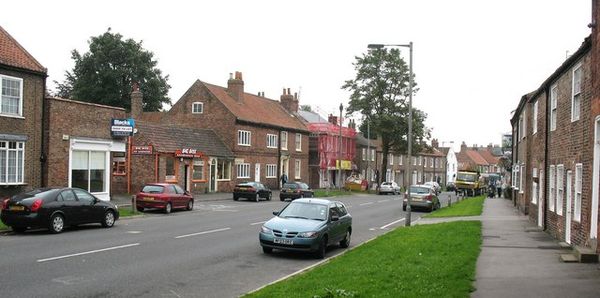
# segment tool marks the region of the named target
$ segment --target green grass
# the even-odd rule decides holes
[[[476,262],[480,251],[481,239],[481,224],[478,220],[427,225],[420,225],[407,228],[399,228],[361,246],[310,271],[269,286],[244,297],[468,297],[473,290],[473,283],[475,276]]]
[[[315,190],[314,191],[314,196],[319,198],[326,197],[344,196],[348,195],[352,195],[352,192],[344,190],[331,189],[328,191],[325,189],[317,189]]]
[[[436,211],[423,217],[427,218],[449,217],[466,216],[477,216],[482,214],[483,207],[483,203],[485,199],[485,195],[476,197],[463,199],[463,200],[457,203],[453,203],[450,207],[443,208]]]
[[[9,228],[0,221],[0,231],[4,230],[8,230]]]
[[[121,218],[124,217],[128,217],[136,215],[141,215],[144,213],[138,212],[132,212],[131,206],[124,206],[122,207],[118,207],[119,211],[119,214]]]

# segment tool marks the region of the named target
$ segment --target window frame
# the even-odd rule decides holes
[[[251,178],[250,175],[250,163],[238,163],[240,164],[236,164],[236,173],[237,179],[247,179]],[[245,176],[241,176],[240,174],[246,174]]]
[[[231,181],[232,177],[232,160],[224,159],[217,159],[216,163],[217,177],[216,181]],[[228,177],[223,176],[223,178],[219,178],[219,175],[223,172],[228,173]],[[228,172],[224,170],[222,171],[219,170],[221,162],[223,165],[223,169],[228,168]]]
[[[302,134],[300,133],[296,133],[296,140],[295,138],[296,150],[297,152],[301,152],[302,150]]]
[[[558,87],[555,83],[550,89],[550,106],[551,104],[550,111],[550,131],[555,131],[557,126],[557,116],[558,94]]]
[[[531,202],[535,204],[538,204],[538,182],[535,181],[538,176],[538,170],[537,168],[533,168],[532,171],[532,195]]]
[[[525,166],[523,165],[520,166],[519,179],[519,193],[524,193],[526,188],[523,183],[523,179],[525,174]]]
[[[201,159],[194,159],[191,166],[192,170],[191,176],[192,182],[206,182],[207,180],[207,165],[209,164],[207,160]],[[201,166],[202,168],[201,173],[202,171],[202,179],[196,179],[193,175],[197,172],[196,170],[196,166]],[[200,165],[196,165],[196,162],[202,162],[202,164]]]
[[[266,175],[265,178],[278,178],[277,171],[277,164],[266,164],[265,169],[266,173],[264,174]],[[270,169],[271,171],[273,173],[270,173]]]
[[[563,213],[564,195],[564,165],[560,164],[556,166],[556,214],[558,215],[562,215]]]
[[[281,140],[280,138],[281,146],[281,150],[288,150],[288,132],[286,131],[281,131]]]
[[[581,222],[582,196],[582,186],[583,170],[582,163],[577,163],[575,166],[575,188],[574,190],[575,194],[573,200],[574,198],[574,214],[573,219],[578,222]]]
[[[538,102],[540,102],[536,99],[533,104],[533,108],[532,125],[532,133],[534,136],[537,132],[538,128],[538,120],[537,122],[538,114]]]
[[[274,134],[267,134],[266,137],[266,147],[268,148],[277,149],[278,141],[278,135]]]
[[[252,142],[252,133],[251,131],[243,130],[238,130],[238,141],[237,145],[240,146],[250,147]],[[244,141],[247,141],[247,143],[244,143]]]
[[[299,159],[295,159],[295,164],[294,162],[295,168],[295,179],[301,179],[301,160]]]
[[[15,77],[7,75],[1,74],[0,75],[0,117],[23,118],[24,118],[23,113],[24,98],[23,91],[23,82],[24,82],[23,78]],[[19,103],[18,114],[8,113],[3,112],[2,110],[3,94],[2,96],[3,85],[3,81],[4,79],[18,81],[19,83]]]
[[[0,181],[0,185],[21,185],[25,184],[25,172],[26,150],[26,142],[20,141],[0,140],[0,143],[4,143],[4,147],[0,149],[1,153],[5,154],[4,174],[5,180],[4,182]],[[15,152],[17,158],[15,160],[15,182],[9,182],[9,152]],[[15,143],[15,149],[10,149],[10,143]],[[20,168],[19,165],[19,156],[20,158]],[[19,181],[19,172],[21,178]],[[0,178],[2,177],[0,174]]]
[[[549,192],[548,192],[550,196],[549,199],[549,207],[548,209],[553,212],[556,212],[556,189],[555,191],[556,183],[556,172],[555,165],[550,165],[549,170],[549,180],[550,178],[549,185]]]
[[[192,114],[203,114],[204,108],[204,103],[202,102],[193,102],[192,105]],[[198,106],[200,107],[200,111],[196,111],[196,107]]]
[[[580,119],[581,109],[581,98],[582,88],[583,74],[583,70],[581,62],[573,68],[572,73],[572,83],[571,87],[572,91],[571,98],[571,122],[574,122]],[[576,90],[577,83],[576,80],[576,72],[579,71],[579,80],[578,84],[579,90]]]

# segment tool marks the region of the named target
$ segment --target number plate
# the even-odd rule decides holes
[[[24,211],[25,209],[25,207],[23,206],[11,206],[10,205],[9,210],[14,211]]]
[[[152,197],[145,197],[144,199],[147,201],[154,201],[154,198]]]
[[[277,244],[293,245],[293,240],[287,239],[274,238],[274,243]]]
[[[416,201],[419,202],[423,200],[420,198],[413,198],[412,201]]]

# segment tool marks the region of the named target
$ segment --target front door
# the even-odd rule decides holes
[[[260,180],[261,168],[260,163],[256,163],[255,166],[255,180],[256,182],[260,182]]]
[[[209,192],[216,192],[216,184],[217,172],[216,161],[215,159],[211,159],[210,162],[210,170],[209,177],[210,181],[209,186]]]
[[[566,184],[567,182],[566,191],[567,191],[566,198],[566,205],[565,228],[565,242],[569,244],[571,243],[571,234],[572,204],[572,186],[571,188],[572,180],[572,173],[571,171],[567,171]]]
[[[184,168],[184,189],[189,191],[190,190],[189,175],[189,165],[185,165]]]

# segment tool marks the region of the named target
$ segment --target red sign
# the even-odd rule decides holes
[[[137,155],[151,155],[153,152],[153,148],[151,145],[145,146],[138,146],[134,145],[133,147],[132,145],[132,154]]]
[[[203,158],[204,156],[204,154],[202,152],[195,149],[187,148],[183,148],[185,149],[180,149],[176,150],[175,155],[175,157],[186,158]]]

